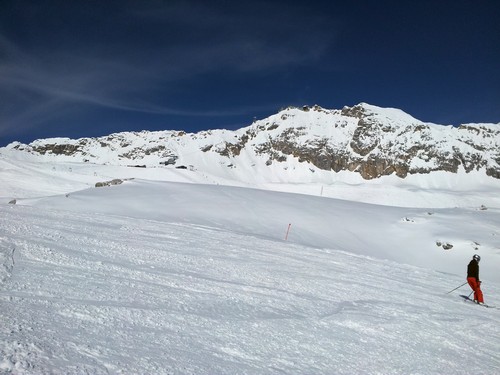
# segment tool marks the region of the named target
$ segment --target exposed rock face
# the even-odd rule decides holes
[[[119,179],[114,179],[110,181],[98,182],[95,185],[95,187],[104,187],[108,186],[119,185],[123,183],[123,180]]]
[[[50,153],[56,155],[72,155],[82,150],[79,145],[66,144],[47,144],[34,147],[33,146],[33,151],[44,155],[47,153]]]
[[[302,161],[309,162],[320,169],[338,172],[344,170],[358,172],[366,179],[371,179],[386,175],[395,174],[403,179],[409,174],[425,174],[437,171],[457,172],[461,167],[467,172],[484,169],[487,175],[496,178],[500,178],[500,124],[466,125],[456,128],[423,123],[407,115],[391,118],[373,112],[371,106],[362,104],[351,108],[347,107],[340,111],[341,116],[353,119],[355,124],[352,128],[352,136],[341,139],[326,137],[309,142],[305,145],[299,145],[293,141],[299,134],[288,129],[260,147],[258,151],[268,153],[274,160],[280,161],[275,155],[292,155]],[[337,120],[335,127],[340,124]]]
[[[268,118],[236,131],[217,130],[188,134],[177,131],[120,133],[100,138],[38,140],[29,145],[11,144],[10,148],[46,157],[59,157],[71,160],[122,165],[163,166],[195,165],[202,159],[204,164],[222,165],[226,167],[236,168],[249,160],[269,166],[286,165],[291,159],[303,164],[308,168],[314,166],[319,169],[333,172],[348,171],[358,173],[365,179],[372,179],[391,174],[404,178],[410,174],[427,174],[436,171],[445,171],[455,173],[462,169],[467,173],[477,170],[500,180],[500,124],[469,124],[456,127],[424,123],[397,109],[381,108],[362,103],[353,107],[345,107],[340,110],[328,110],[317,106],[297,108],[289,107]]]
[[[130,178],[128,179],[115,179],[108,181],[101,182],[97,182],[95,185],[96,189],[98,187],[106,187],[110,186],[119,185],[123,183],[125,181],[131,180]]]

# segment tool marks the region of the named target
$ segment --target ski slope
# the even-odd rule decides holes
[[[459,294],[470,293],[467,285],[447,295],[447,292],[465,282],[466,265],[475,252],[482,256],[480,270],[486,302],[500,307],[500,214],[495,185],[444,189],[445,180],[429,182],[435,186],[386,184],[388,190],[397,197],[382,194],[380,185],[338,182],[336,186],[349,186],[338,198],[324,196],[336,191],[333,184],[314,194],[322,185],[281,185],[273,191],[253,188],[234,182],[232,187],[191,171],[138,169],[107,166],[23,163],[3,158],[0,180],[0,372],[19,374],[439,374],[491,374],[500,373],[500,311],[465,303]],[[94,189],[95,182],[117,177],[134,179],[115,186]],[[453,248],[445,251],[437,242],[453,244]],[[430,192],[439,205],[428,206]],[[350,200],[363,195],[365,202]],[[17,197],[15,206],[6,202]]]

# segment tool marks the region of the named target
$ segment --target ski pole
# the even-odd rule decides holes
[[[468,283],[466,282],[464,283],[450,291],[445,294],[448,294],[458,289]]]

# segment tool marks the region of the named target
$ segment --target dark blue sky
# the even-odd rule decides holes
[[[120,131],[139,130],[185,130],[189,132],[213,128],[236,129],[250,124],[254,118],[264,118],[289,105],[317,104],[332,109],[364,102],[381,106],[399,108],[424,121],[456,125],[467,122],[500,122],[500,2],[496,0],[320,1],[202,1],[188,0],[86,1],[0,0],[0,147],[14,140],[29,142],[37,138],[101,136]]]

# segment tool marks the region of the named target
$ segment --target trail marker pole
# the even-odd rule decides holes
[[[289,232],[290,231],[291,223],[289,223],[288,226],[285,238],[285,241],[287,241]]]

